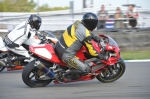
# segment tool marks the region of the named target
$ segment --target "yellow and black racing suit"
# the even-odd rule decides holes
[[[88,29],[83,25],[81,21],[80,22],[79,20],[75,22],[68,27],[60,38],[58,42],[56,43],[55,50],[58,56],[69,66],[73,68],[78,69],[84,72],[86,71],[87,67],[87,65],[76,57],[76,54],[79,49],[80,51],[80,49],[84,44],[90,54],[93,56],[98,57],[99,54],[98,53],[93,47],[91,43],[92,35]]]

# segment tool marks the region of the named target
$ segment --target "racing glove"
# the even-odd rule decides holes
[[[95,35],[91,33],[92,37],[93,40],[97,42],[100,42],[101,40],[102,39],[98,36],[95,36]]]

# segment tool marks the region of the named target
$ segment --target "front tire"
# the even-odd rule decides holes
[[[104,83],[107,83],[112,82],[117,80],[124,74],[126,67],[124,62],[120,57],[120,61],[119,62],[114,65],[116,66],[110,66],[109,69],[108,69],[104,71],[102,71],[99,75],[98,74],[96,78],[100,81]],[[114,72],[115,70],[116,72],[115,74]],[[111,70],[112,72],[110,72]]]
[[[6,68],[4,66],[0,66],[0,72],[1,72]]]
[[[42,80],[38,79],[39,75],[38,74],[39,69],[34,66],[35,61],[32,61],[26,65],[22,73],[22,79],[25,84],[30,87],[43,87],[47,85],[53,81],[51,79],[47,80]],[[30,75],[33,74],[32,76]],[[33,78],[34,76],[34,80]]]

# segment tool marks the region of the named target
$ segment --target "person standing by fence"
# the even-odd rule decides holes
[[[116,20],[115,21],[115,28],[124,28],[124,24],[122,19],[120,18],[124,18],[124,16],[122,12],[121,11],[120,7],[117,7],[116,12],[114,16]]]
[[[129,20],[129,25],[132,27],[136,27],[137,23],[137,19],[139,16],[138,12],[137,11],[134,7],[133,5],[130,5],[128,10],[127,13],[127,18],[131,18]]]
[[[99,10],[97,15],[99,20],[98,23],[97,28],[98,29],[96,30],[101,29],[105,28],[105,23],[106,21],[109,17],[108,13],[105,9],[105,6],[103,5],[102,4],[101,8],[100,12]]]

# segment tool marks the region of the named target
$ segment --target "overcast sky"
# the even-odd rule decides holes
[[[143,8],[149,8],[150,10],[150,0],[94,0],[94,5],[97,7],[101,6],[102,4],[107,5],[111,4],[113,6],[120,6],[120,8],[122,4],[128,4],[126,3],[132,4],[136,4],[137,6],[141,6]],[[83,0],[33,0],[36,2],[40,1],[39,2],[40,5],[47,4],[51,7],[59,6],[66,7],[64,6],[69,6],[69,2],[71,1],[75,1],[74,2],[75,9],[81,9],[83,4],[82,3]]]

